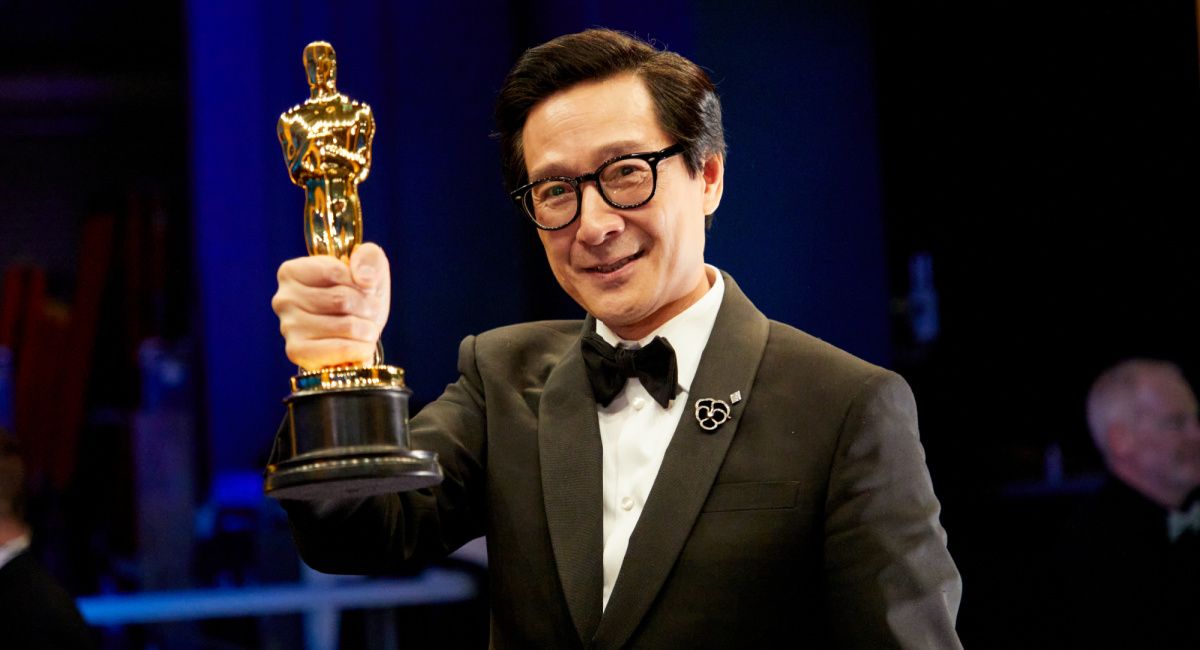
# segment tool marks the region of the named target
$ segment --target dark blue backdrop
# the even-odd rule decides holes
[[[258,468],[280,418],[290,367],[269,304],[279,262],[302,253],[301,191],[289,183],[273,129],[279,113],[308,96],[300,54],[310,40],[329,40],[338,52],[340,90],[373,106],[378,125],[371,178],[362,186],[366,237],[386,247],[393,267],[393,311],[385,336],[389,362],[405,367],[417,402],[431,401],[454,376],[457,342],[466,334],[536,316],[576,317],[580,312],[552,289],[530,225],[513,212],[501,188],[497,146],[490,136],[493,98],[509,66],[522,49],[557,35],[597,25],[627,30],[681,52],[709,70],[723,96],[729,152],[725,197],[708,241],[707,260],[729,271],[768,316],[791,323],[877,363],[889,362],[888,302],[880,208],[874,76],[865,3],[690,3],[674,0],[646,7],[634,2],[395,3],[386,1],[193,1],[188,4],[193,209],[208,422],[214,471]]]

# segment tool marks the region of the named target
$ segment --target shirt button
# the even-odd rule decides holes
[[[632,510],[634,503],[633,499],[627,496],[622,499],[620,505],[623,510],[628,511]]]
[[[632,401],[632,405],[634,409],[639,411],[642,410],[646,403],[644,398],[640,397],[635,397]]]

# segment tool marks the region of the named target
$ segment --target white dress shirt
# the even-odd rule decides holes
[[[634,348],[647,344],[657,335],[667,339],[676,352],[678,392],[667,408],[663,408],[646,390],[638,378],[629,378],[621,393],[606,407],[597,407],[603,454],[602,474],[603,514],[603,606],[606,607],[625,556],[629,540],[648,497],[671,439],[688,401],[689,390],[714,324],[724,293],[723,280],[717,268],[706,266],[711,285],[705,296],[640,341],[622,340],[603,323],[597,320],[596,331],[610,345]]]

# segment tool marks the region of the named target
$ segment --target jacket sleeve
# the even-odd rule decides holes
[[[486,430],[483,386],[475,360],[475,337],[468,337],[460,344],[458,364],[459,379],[448,387],[439,398],[422,409],[410,422],[410,443],[413,448],[436,452],[445,476],[442,485],[409,492],[376,496],[362,499],[315,502],[288,500],[280,501],[289,518],[293,537],[303,560],[317,571],[342,574],[383,573],[408,570],[445,556],[468,541],[484,534],[484,497]]]
[[[961,595],[961,577],[946,547],[946,534],[939,522],[940,505],[934,493],[918,434],[915,402],[908,384],[895,373],[880,371],[866,378],[849,405],[838,437],[827,499],[824,553],[832,629],[839,648],[961,648],[954,626]]]

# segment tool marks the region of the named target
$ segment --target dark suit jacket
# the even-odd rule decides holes
[[[93,647],[91,635],[73,600],[46,572],[28,552],[24,551],[11,558],[0,570],[0,647],[15,650],[71,650]]]
[[[1046,608],[1052,617],[1045,647],[1064,648],[1200,648],[1200,543],[1195,534],[1172,543],[1167,536],[1167,511],[1112,476],[1063,527],[1055,558],[1054,583],[1045,590],[1050,597]]]
[[[412,446],[438,452],[446,478],[439,488],[348,503],[285,503],[302,557],[317,570],[349,573],[388,570],[441,557],[472,538],[486,534],[489,554],[493,647],[548,648],[596,647],[721,648],[789,645],[803,647],[958,647],[954,626],[961,580],[949,555],[918,436],[914,402],[907,384],[897,375],[857,359],[796,329],[765,319],[727,275],[724,300],[687,399],[743,397],[732,408],[732,418],[713,432],[703,431],[687,405],[630,542],[607,609],[601,612],[602,571],[601,446],[596,409],[584,371],[579,339],[595,322],[538,322],[500,328],[462,341],[459,359],[460,379],[411,421]]]

